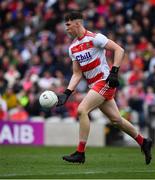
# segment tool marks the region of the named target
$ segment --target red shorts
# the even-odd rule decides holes
[[[109,100],[113,98],[115,96],[116,88],[109,87],[104,80],[102,80],[94,84],[92,88],[90,88],[97,92],[101,95],[107,100]]]

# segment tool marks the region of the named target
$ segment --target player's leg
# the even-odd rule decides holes
[[[106,101],[99,107],[102,112],[106,115],[113,124],[113,125],[118,126],[122,130],[128,134],[132,137],[134,138],[137,137],[138,133],[136,129],[134,127],[130,122],[123,118],[122,118],[120,114],[117,106],[114,99],[113,99]]]
[[[90,121],[88,116],[89,112],[100,105],[104,102],[104,97],[103,97],[99,94],[93,90],[90,90],[86,96],[85,97],[80,104],[78,108],[78,114],[80,127],[79,128],[79,143],[76,152],[69,156],[64,156],[63,159],[70,162],[76,162],[83,163],[85,160],[85,156],[84,151],[85,153],[85,148],[89,133],[90,127]]]
[[[113,99],[106,101],[100,105],[100,109],[109,119],[114,125],[118,127],[129,135],[137,141],[137,143],[141,146],[143,153],[144,151],[145,156],[146,164],[149,164],[151,160],[151,152],[152,140],[150,139],[144,139],[142,135],[138,133],[138,132],[132,124],[124,118],[120,116],[120,114],[117,106],[114,99]]]
[[[90,111],[91,111],[95,108],[102,104],[104,102],[104,98],[96,92],[94,90],[90,90],[86,96],[80,104],[78,108],[78,115],[80,124],[79,133],[79,140],[82,141],[86,142],[88,137],[90,127],[90,123],[88,115]]]

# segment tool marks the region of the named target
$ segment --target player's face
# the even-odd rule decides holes
[[[65,22],[66,31],[70,36],[75,37],[76,35],[76,28],[77,30],[76,22],[74,21],[68,20],[70,21]]]

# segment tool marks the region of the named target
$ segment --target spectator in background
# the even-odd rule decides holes
[[[147,106],[155,104],[155,94],[152,87],[148,86],[146,89],[145,101]]]
[[[8,86],[8,82],[4,77],[4,72],[1,68],[0,70],[0,94],[4,95],[3,94],[5,93]]]
[[[17,68],[18,73],[19,71],[20,77],[21,82],[22,80],[23,79],[25,78],[25,75],[29,68],[29,62],[30,64],[29,60],[25,60],[22,55],[22,53],[21,55],[18,49],[13,49],[12,53],[11,54],[12,57],[11,57],[14,62],[14,63]]]
[[[144,78],[144,74],[142,70],[135,65],[134,65],[132,70],[130,72],[130,76],[129,74],[128,81],[129,85],[135,85],[138,81],[142,81]]]
[[[5,53],[5,49],[1,44],[0,49],[0,66],[1,68],[3,58],[6,52]]]
[[[9,87],[5,90],[7,91],[3,94],[2,98],[6,101],[8,109],[9,110],[17,107],[19,104],[17,96],[14,91],[13,88]]]
[[[126,50],[126,60],[124,61],[120,70],[120,79],[124,80],[119,89],[120,93],[134,85],[136,88],[136,81],[143,79],[146,83],[147,75],[153,72],[154,57],[155,35],[155,23],[154,19],[155,15],[155,8],[153,0],[145,1],[129,1],[99,0],[95,1],[91,0],[77,0],[69,1],[61,0],[49,1],[51,0],[43,1],[30,0],[18,1],[9,1],[0,1],[0,25],[1,29],[0,34],[0,93],[3,95],[6,91],[8,87],[8,81],[4,79],[4,75],[8,70],[10,65],[13,64],[20,75],[17,82],[14,84],[20,86],[23,82],[28,73],[35,82],[41,78],[42,78],[45,71],[50,71],[53,77],[58,79],[62,84],[56,87],[51,87],[57,92],[63,92],[63,84],[65,87],[71,76],[72,69],[70,67],[71,61],[66,57],[68,53],[67,49],[71,41],[64,32],[64,27],[62,23],[63,14],[72,8],[84,10],[84,23],[88,30],[104,33],[111,39],[122,45]],[[143,69],[137,70],[134,74],[133,69],[133,62],[137,62],[136,58],[140,59],[143,64]],[[84,80],[79,86],[79,91],[84,95],[87,89],[85,85],[86,85]],[[108,61],[112,64],[112,54],[108,54]],[[38,92],[34,91],[36,96],[43,90],[38,86]],[[16,93],[17,97],[21,93],[22,89],[21,86]],[[149,79],[149,84],[154,88],[152,76],[150,81]],[[131,83],[128,83],[128,74],[131,79]],[[133,74],[131,78],[129,74]],[[33,83],[32,90],[35,85]],[[69,111],[67,107],[65,111]],[[148,72],[148,66],[150,70]]]
[[[28,68],[28,73],[32,74],[36,74],[39,75],[41,71],[41,57],[39,55],[35,54],[32,58],[31,60],[31,64],[29,70]]]
[[[0,122],[1,120],[4,121],[8,120],[8,115],[7,108],[7,104],[5,100],[3,99],[1,95],[0,96]]]
[[[54,61],[54,57],[48,52],[50,51],[44,51],[42,55],[42,64],[40,74],[41,77],[45,71],[48,71],[52,74],[54,74],[56,70],[56,66]]]
[[[149,73],[153,73],[154,72],[155,62],[155,49],[153,50],[154,56],[150,59],[149,68]]]
[[[10,61],[8,56],[6,54],[2,59],[1,65],[1,69],[5,72],[8,71],[10,65]]]
[[[53,74],[48,71],[44,71],[44,73],[42,77],[38,80],[38,85],[40,88],[41,89],[51,89],[51,87],[55,85],[56,86],[60,86],[60,79],[56,78],[51,75]]]
[[[24,91],[27,92],[31,89],[33,85],[33,81],[31,79],[32,75],[27,73],[24,77],[25,78],[21,81],[21,85]]]
[[[146,87],[152,87],[155,94],[155,66],[154,64],[152,73],[149,74],[145,82]]]
[[[4,77],[7,81],[8,82],[8,86],[11,87],[13,87],[16,82],[20,77],[20,74],[17,69],[15,65],[11,65],[7,68],[9,69],[5,72]]]
[[[25,108],[30,117],[37,116],[41,116],[42,115],[41,112],[41,108],[39,104],[38,98],[34,93],[30,92],[28,92],[27,95],[28,99],[28,103],[26,104]]]
[[[136,86],[137,87],[133,87],[130,91],[129,94],[130,92],[130,98],[129,96],[128,103],[130,108],[138,113],[138,121],[140,129],[143,129],[145,126],[145,121],[144,106],[144,92],[143,88],[138,89],[138,84],[140,83],[141,85],[140,81]]]

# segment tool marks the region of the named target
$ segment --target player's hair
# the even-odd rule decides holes
[[[82,20],[83,18],[82,13],[79,11],[73,11],[66,13],[64,18],[65,22],[69,21],[69,20],[73,21],[71,20],[77,20],[78,19]]]

